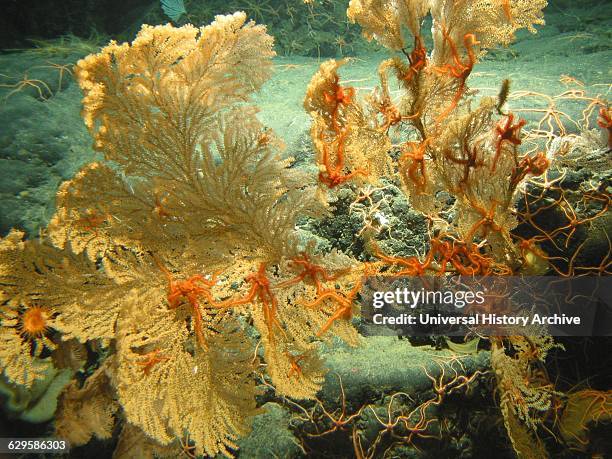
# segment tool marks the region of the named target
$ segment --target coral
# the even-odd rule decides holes
[[[589,444],[589,431],[592,426],[601,423],[608,423],[612,422],[612,391],[601,391],[590,389],[585,389],[568,394],[566,403],[559,421],[559,429],[563,439],[576,450],[583,450],[587,448]]]
[[[559,158],[552,154],[550,140],[567,133],[554,97],[530,136],[547,140],[526,154],[521,152],[528,122],[515,113],[501,111],[509,97],[509,81],[503,82],[498,99],[485,97],[474,104],[468,86],[469,75],[488,49],[513,42],[515,32],[523,27],[535,33],[534,25],[543,24],[544,1],[419,1],[351,0],[347,14],[350,20],[361,24],[365,39],[374,39],[397,55],[379,64],[379,87],[361,100],[352,89],[344,87],[337,73],[343,62],[324,62],[308,87],[305,106],[313,118],[312,136],[321,173],[319,180],[321,192],[334,197],[338,183],[330,183],[330,165],[343,166],[335,169],[337,182],[382,187],[381,177],[400,179],[411,206],[429,219],[429,246],[422,256],[403,257],[385,253],[372,230],[371,219],[364,219],[365,230],[360,234],[373,257],[379,260],[378,271],[388,277],[457,274],[466,276],[540,274],[551,270],[566,277],[580,273],[608,275],[609,254],[592,266],[580,266],[577,260],[586,240],[576,243],[582,230],[607,215],[609,203],[604,180],[585,189],[581,199],[559,187],[564,173],[557,170]],[[526,457],[544,457],[547,452],[536,434],[560,393],[540,370],[548,351],[556,345],[544,331],[529,337],[488,337],[493,347],[492,366],[496,374],[502,414],[515,450]],[[595,110],[599,109],[598,126],[608,130],[606,101],[569,91],[564,97],[588,101],[583,123],[586,127]],[[347,149],[344,139],[354,131],[378,133],[363,141],[357,148]],[[552,228],[541,226],[538,213],[552,207],[559,217]],[[421,26],[427,14],[432,15],[432,49],[427,51]],[[400,87],[399,96],[391,97],[389,79],[393,72]],[[544,195],[552,188],[552,204],[544,205]],[[533,237],[523,238],[517,235],[519,227]],[[560,254],[550,255],[552,245]],[[391,151],[391,155],[379,155],[379,151]],[[393,156],[393,165],[383,162]]]
[[[119,459],[127,459],[135,457],[146,459],[169,458],[175,458],[187,453],[189,449],[182,449],[180,445],[171,444],[169,445],[162,445],[157,442],[147,435],[140,429],[131,424],[126,423],[122,429],[113,456]]]
[[[344,87],[339,84],[338,68],[345,64],[347,60],[337,61],[331,60],[322,64],[319,70],[312,78],[306,92],[304,108],[313,118],[311,135],[317,151],[317,161],[320,169],[319,180],[329,188],[334,188],[350,179],[358,177],[370,181],[374,181],[391,170],[387,153],[390,148],[390,143],[384,134],[368,121],[367,114],[354,99],[354,88]]]
[[[352,346],[360,342],[351,320],[360,313],[359,296],[365,277],[377,274],[388,277],[437,275],[608,274],[612,245],[606,232],[609,253],[590,267],[577,258],[587,242],[582,233],[607,215],[610,199],[604,182],[583,181],[577,192],[562,189],[564,164],[589,147],[587,137],[554,142],[556,135],[567,136],[552,97],[534,133],[518,111],[502,111],[511,94],[506,80],[498,96],[473,100],[468,81],[479,60],[491,47],[510,44],[517,30],[541,24],[545,1],[351,0],[347,17],[362,26],[364,35],[397,53],[378,67],[379,86],[363,99],[356,88],[343,84],[339,73],[348,60],[322,62],[307,88],[303,107],[310,114],[318,177],[309,177],[281,152],[282,141],[260,123],[250,97],[265,84],[272,71],[273,43],[264,26],[246,21],[246,13],[218,16],[208,27],[143,26],[132,43],[113,43],[79,61],[73,73],[84,94],[82,116],[100,156],[59,187],[55,216],[37,238],[27,240],[16,230],[0,241],[0,362],[8,383],[29,388],[45,381],[50,372],[83,369],[82,349],[96,350],[100,358],[62,392],[55,431],[79,445],[121,429],[116,457],[233,455],[257,415],[265,418],[256,398],[262,387],[273,387],[277,396],[310,400],[310,409],[301,407],[302,419],[315,424],[308,436],[316,439],[350,430],[356,456],[373,457],[383,449],[441,436],[452,429],[434,417],[451,396],[467,394],[485,372],[464,365],[483,358],[452,354],[412,368],[422,376],[427,396],[417,401],[398,389],[379,406],[348,407],[345,390],[339,377],[340,409],[332,409],[316,396],[324,382],[325,369],[318,350],[335,336]],[[542,369],[549,350],[559,347],[542,329],[532,336],[480,336],[491,343],[491,361],[504,424],[517,453],[534,457],[546,454],[537,433],[562,396]],[[345,207],[361,228],[363,263],[339,252],[320,253],[304,242],[298,226],[299,218],[329,215],[330,203]],[[405,195],[428,237],[421,247],[394,252],[397,240],[379,244],[382,233],[394,238],[389,218],[380,211],[392,207],[384,190]],[[599,127],[609,131],[607,102],[573,93],[573,98],[588,102],[584,125],[599,110]],[[596,421],[607,417],[606,402],[597,397],[586,411]],[[252,15],[263,18],[273,14],[266,3],[248,3]],[[433,19],[431,41],[422,36],[421,25],[428,13]],[[394,221],[410,219],[406,200],[395,210]],[[540,219],[549,209],[557,214],[555,225],[547,226]],[[455,351],[479,353],[473,346],[454,346]],[[390,91],[392,76],[401,89]],[[538,148],[525,148],[535,136]]]
[[[509,338],[510,344],[517,353],[512,357],[508,356],[501,340],[495,339],[492,344],[491,364],[495,372],[500,401],[500,406],[504,419],[504,423],[513,446],[519,457],[534,458],[541,458],[548,457],[545,447],[537,435],[537,427],[543,423],[544,416],[553,406],[553,400],[561,395],[548,380],[547,376],[537,369],[545,360],[549,350],[560,345],[554,345],[551,336],[543,335],[541,336],[513,336]]]
[[[392,170],[384,153],[391,146],[400,152],[397,167],[414,208],[439,221],[440,212],[448,210],[435,197],[449,195],[457,196],[454,208],[456,237],[469,247],[486,239],[495,261],[510,260],[507,271],[514,270],[519,263],[509,232],[517,223],[512,210],[515,193],[525,179],[541,173],[547,163],[528,157],[520,158],[516,147],[521,144],[520,129],[526,121],[515,121],[512,113],[494,125],[492,120],[495,100],[484,98],[476,109],[469,109],[466,103],[467,79],[477,61],[492,45],[509,43],[515,29],[541,23],[541,9],[546,3],[510,2],[512,20],[510,24],[501,6],[488,2],[402,2],[398,7],[394,2],[377,1],[365,2],[353,0],[348,9],[349,18],[360,23],[367,39],[376,38],[382,45],[405,54],[408,64],[396,57],[384,62],[379,67],[380,89],[367,100],[369,107],[350,96],[350,105],[343,99],[338,110],[326,107],[324,94],[333,93],[335,87],[341,87],[336,72],[341,63],[324,63],[309,85],[305,106],[314,118],[312,136],[318,151],[318,160],[323,171],[319,181],[331,188],[346,180],[359,179],[374,183]],[[433,49],[429,57],[419,27],[428,11],[433,15]],[[388,75],[393,70],[404,91],[399,104],[389,98]],[[394,146],[391,141],[390,129],[409,133],[407,140]],[[349,149],[344,139],[355,131],[377,133],[366,138],[356,138]],[[402,30],[403,26],[414,35],[412,52],[407,50],[409,41]],[[343,167],[330,180],[330,164]],[[360,113],[354,122],[351,113]]]
[[[58,437],[65,439],[73,446],[85,445],[94,436],[99,439],[111,438],[114,425],[114,420],[113,416],[119,407],[113,397],[105,368],[101,367],[89,377],[83,387],[79,388],[75,380],[63,391],[59,401],[59,406],[55,421],[55,432]]]
[[[396,274],[446,273],[448,264],[458,273],[516,273],[547,269],[547,263],[537,263],[533,255],[539,251],[538,260],[557,261],[564,257],[548,256],[532,244],[546,239],[562,242],[566,249],[577,230],[608,212],[604,197],[592,197],[601,203],[600,211],[579,219],[576,206],[559,201],[558,209],[565,214],[567,223],[532,240],[531,249],[514,235],[513,229],[525,222],[535,224],[533,211],[517,212],[517,200],[528,184],[548,185],[547,171],[554,166],[550,150],[520,153],[527,121],[511,112],[501,112],[509,93],[509,80],[503,83],[498,100],[484,96],[475,107],[470,99],[468,78],[477,62],[492,46],[510,44],[516,30],[523,28],[535,33],[534,25],[543,24],[542,9],[547,2],[506,1],[502,2],[432,1],[389,2],[352,0],[347,13],[349,18],[361,25],[365,36],[402,55],[382,62],[379,67],[380,86],[360,101],[353,89],[342,85],[337,72],[344,62],[329,61],[323,64],[310,83],[304,105],[313,118],[312,136],[320,170],[319,183],[331,190],[347,182],[377,185],[382,177],[399,176],[413,208],[423,213],[432,223],[430,230],[435,234],[428,252],[421,260],[385,256],[380,249],[373,246],[373,253],[380,259],[395,266],[404,266]],[[577,94],[567,97],[591,102],[584,113],[586,122],[596,108],[600,108],[599,125],[605,129],[605,102]],[[543,129],[543,123],[556,122],[562,135],[566,132],[559,113],[553,100],[536,129]],[[433,48],[428,53],[421,30],[422,21],[429,12],[433,18]],[[393,72],[401,88],[399,97],[390,97],[389,80]],[[398,159],[393,163],[385,153],[390,149]],[[358,137],[353,132],[370,134]],[[359,233],[366,238],[370,232]]]
[[[296,230],[296,216],[321,214],[325,209],[311,191],[311,182],[280,153],[281,142],[256,119],[256,109],[248,103],[251,94],[263,85],[272,71],[272,40],[263,27],[247,21],[244,13],[218,17],[209,27],[144,26],[132,44],[111,44],[78,62],[74,74],[84,93],[82,117],[104,159],[90,164],[59,188],[56,215],[38,239],[23,240],[23,233],[13,231],[0,242],[0,299],[2,306],[0,353],[4,374],[12,383],[30,386],[55,365],[78,366],[78,358],[61,344],[75,341],[97,348],[105,357],[101,367],[81,384],[74,382],[64,392],[55,428],[78,444],[109,435],[117,418],[124,421],[117,454],[172,454],[180,445],[188,454],[232,454],[238,438],[249,431],[251,418],[259,412],[255,403],[256,349],[262,349],[267,371],[279,394],[311,399],[322,384],[324,371],[317,356],[318,340],[338,336],[354,344],[358,337],[349,320],[358,308],[354,303],[364,268],[338,253],[318,257],[303,251]],[[257,332],[253,334],[241,316],[249,316]],[[260,337],[257,347],[250,336]]]

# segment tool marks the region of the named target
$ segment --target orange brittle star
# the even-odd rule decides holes
[[[174,280],[170,272],[155,258],[156,263],[168,279],[169,287],[167,298],[168,303],[171,310],[175,309],[182,304],[183,300],[187,300],[191,307],[193,313],[195,333],[198,343],[203,347],[207,347],[203,331],[202,314],[200,310],[199,298],[203,296],[211,305],[216,306],[214,299],[210,290],[216,283],[216,273],[212,275],[210,280],[199,274],[194,275],[185,280],[179,281]]]
[[[508,21],[512,22],[513,16],[512,18],[512,13],[511,9],[510,0],[501,0],[502,6],[502,8],[506,17]]]
[[[363,169],[358,169],[347,174],[343,174],[345,163],[344,149],[346,138],[349,132],[349,126],[341,128],[338,118],[340,114],[340,107],[352,104],[355,93],[355,89],[351,87],[345,88],[339,84],[339,77],[336,75],[332,84],[332,91],[323,93],[325,101],[330,106],[331,116],[331,127],[336,138],[335,155],[335,162],[331,162],[330,147],[327,143],[322,132],[319,137],[321,141],[323,151],[322,164],[325,170],[319,173],[319,180],[330,188],[333,188],[347,181],[357,175],[368,175],[367,171]]]
[[[336,280],[342,273],[332,276],[328,274],[323,267],[312,263],[307,253],[303,252],[301,255],[291,260],[291,264],[296,267],[300,267],[304,270],[293,278],[276,285],[276,287],[280,287],[282,288],[296,284],[308,278],[316,285],[317,294],[321,293],[322,289],[321,281],[326,282]]]
[[[306,305],[309,308],[314,308],[322,303],[326,300],[330,299],[338,304],[337,308],[320,330],[317,333],[317,337],[321,336],[329,330],[336,320],[351,320],[353,313],[353,304],[356,296],[362,286],[362,281],[358,280],[349,293],[345,296],[341,295],[335,290],[323,290],[316,300]]]
[[[495,128],[498,138],[496,144],[496,152],[492,163],[491,170],[494,173],[501,153],[502,144],[506,140],[514,146],[517,146],[521,144],[521,140],[520,136],[522,127],[526,125],[527,121],[524,119],[519,119],[516,124],[512,124],[515,116],[511,113],[498,122]]]
[[[336,148],[336,159],[335,164],[332,164],[329,152],[329,146],[326,144],[322,134],[320,138],[322,142],[323,152],[323,165],[326,170],[319,173],[319,181],[325,184],[330,188],[334,188],[349,180],[357,175],[367,176],[369,172],[364,169],[357,169],[347,174],[342,173],[345,164],[344,149],[344,144],[346,136],[348,132],[348,128],[346,128],[338,137],[338,142]]]
[[[527,175],[538,176],[542,175],[548,168],[550,164],[545,152],[539,152],[532,156],[526,155],[513,170],[510,180],[510,189],[513,190]]]
[[[294,375],[296,379],[300,379],[303,375],[302,368],[300,362],[306,358],[306,355],[302,354],[294,356],[290,352],[286,351],[285,354],[289,361],[290,365],[290,369],[287,374],[287,378],[291,378]]]
[[[490,230],[497,232],[502,231],[502,227],[495,222],[494,218],[498,204],[498,201],[493,200],[488,210],[486,210],[481,206],[472,202],[471,207],[479,213],[483,217],[473,225],[466,236],[466,241],[471,242],[478,229],[481,228],[481,235],[484,239],[488,234]]]
[[[393,274],[393,276],[401,277],[402,276],[424,276],[433,260],[434,251],[430,250],[422,263],[418,257],[410,257],[406,258],[390,256],[386,255],[380,251],[380,250],[376,245],[375,250],[375,256],[377,257],[386,263],[393,265],[398,265],[403,268],[398,272]]]
[[[427,53],[426,49],[423,44],[422,38],[418,35],[414,37],[414,47],[410,54],[403,50],[402,50],[408,59],[410,64],[408,71],[401,78],[406,81],[411,81],[413,77],[417,75],[427,64]]]
[[[321,401],[317,399],[317,406],[320,407],[323,413],[327,418],[331,425],[331,427],[326,431],[315,434],[306,434],[311,437],[321,437],[337,431],[345,430],[346,426],[352,423],[357,418],[360,416],[364,408],[364,405],[357,411],[351,415],[347,415],[346,410],[347,409],[346,398],[341,376],[337,374],[339,382],[341,408],[330,413],[325,407]]]
[[[433,68],[440,74],[449,74],[453,77],[459,79],[459,86],[455,95],[451,103],[435,120],[437,124],[441,123],[456,106],[466,90],[466,81],[471,72],[476,61],[476,58],[473,47],[480,44],[475,35],[470,33],[464,35],[463,41],[467,54],[467,62],[462,62],[459,56],[457,48],[454,42],[448,33],[447,29],[443,25],[442,32],[445,40],[449,45],[454,64],[448,63],[440,67]]]
[[[425,152],[430,140],[429,138],[419,143],[415,142],[406,142],[402,147],[402,154],[400,158],[400,164],[404,163],[407,160],[412,160],[411,164],[407,168],[407,174],[409,179],[414,183],[418,193],[421,194],[425,193],[427,186],[427,178],[425,166]],[[403,170],[402,173],[406,173]]]
[[[272,286],[266,275],[266,263],[261,263],[257,272],[250,274],[244,279],[251,284],[251,289],[243,298],[235,300],[231,300],[215,305],[217,308],[230,308],[236,306],[252,303],[256,300],[260,301],[263,308],[264,320],[267,326],[269,339],[272,344],[274,341],[273,327],[275,326],[284,333],[284,331],[276,316],[278,306],[278,302],[272,291]]]
[[[155,349],[155,350],[143,355],[143,360],[136,363],[141,366],[143,371],[145,375],[149,375],[152,368],[158,363],[164,362],[169,360],[169,357],[161,355],[161,351],[159,349]]]
[[[96,209],[87,209],[84,216],[80,217],[76,222],[85,231],[89,232],[93,232],[95,237],[98,237],[98,230],[102,225],[102,224],[108,222],[109,216],[104,214],[100,214]]]
[[[460,179],[458,192],[461,193],[470,188],[469,178],[471,171],[483,166],[484,164],[484,160],[479,158],[479,153],[481,153],[478,142],[470,148],[468,145],[463,147],[463,153],[462,157],[456,157],[452,156],[447,152],[445,152],[445,158],[456,164],[463,166],[463,177]]]

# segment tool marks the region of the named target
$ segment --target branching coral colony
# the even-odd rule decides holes
[[[70,385],[62,397],[56,417],[57,434],[79,445],[93,437],[110,437],[116,419],[125,419],[116,455],[139,458],[152,453],[175,456],[185,434],[197,455],[231,454],[237,438],[249,431],[250,417],[255,414],[254,342],[247,336],[244,315],[251,317],[262,341],[268,374],[280,394],[300,398],[313,398],[324,377],[316,352],[317,341],[335,335],[355,344],[357,335],[350,322],[364,267],[337,253],[315,257],[300,246],[295,229],[297,215],[315,215],[325,210],[309,190],[315,185],[278,155],[281,142],[257,121],[255,108],[248,104],[250,94],[265,82],[272,71],[273,43],[264,26],[246,23],[245,13],[218,17],[209,27],[144,26],[132,44],[112,44],[80,61],[74,72],[84,93],[83,118],[105,160],[88,165],[59,189],[56,214],[40,239],[23,241],[23,234],[15,230],[0,242],[1,319],[0,360],[6,378],[15,384],[29,386],[45,376],[76,341],[94,346],[107,359],[83,384]]]
[[[562,126],[559,131],[535,131],[530,144],[538,146],[521,155],[526,120],[502,110],[509,93],[507,81],[503,83],[499,98],[484,98],[473,108],[466,82],[476,63],[491,47],[510,44],[517,29],[525,28],[535,33],[534,25],[543,24],[544,0],[469,1],[465,0],[351,0],[348,10],[349,19],[362,25],[364,35],[402,56],[383,61],[379,67],[380,86],[363,101],[358,100],[353,88],[342,86],[337,72],[343,61],[324,62],[308,87],[304,106],[313,118],[312,136],[317,152],[320,188],[330,194],[336,186],[347,181],[374,184],[391,170],[400,180],[413,208],[423,213],[432,224],[430,246],[425,256],[404,258],[385,253],[374,239],[375,231],[364,231],[372,255],[379,260],[378,273],[394,276],[442,275],[446,274],[479,275],[540,274],[551,272],[564,276],[580,274],[609,274],[610,248],[595,267],[576,262],[584,242],[576,246],[572,240],[577,231],[607,214],[610,199],[608,184],[589,184],[582,198],[571,197],[556,185],[563,180],[564,153],[580,150],[576,136],[565,140],[565,151],[552,147],[551,139],[566,134]],[[511,441],[519,456],[542,457],[547,454],[537,435],[545,417],[562,409],[561,397],[547,377],[537,370],[555,344],[551,337],[544,334],[530,337],[490,338],[501,409]],[[609,131],[609,107],[604,100],[577,95],[573,99],[588,101],[583,129],[587,130],[589,114],[599,108],[598,126]],[[554,207],[562,221],[555,229],[542,225],[538,215]],[[433,49],[428,53],[421,28],[425,16],[431,14]],[[392,98],[389,86],[390,73],[394,74],[401,90],[398,98]],[[511,231],[520,223],[531,236],[527,240]],[[553,108],[546,114],[559,119],[561,115]],[[541,247],[545,246],[561,256],[551,256]],[[605,144],[592,146],[605,152]],[[597,393],[608,402],[609,394]],[[574,252],[567,252],[571,242]]]
[[[358,310],[357,297],[364,274],[413,275],[459,273],[467,275],[524,273],[552,269],[561,274],[606,273],[610,262],[583,268],[573,256],[563,267],[541,247],[568,245],[578,229],[606,213],[610,199],[599,185],[584,191],[579,202],[559,191],[552,200],[544,195],[556,183],[546,173],[555,159],[543,152],[519,155],[525,122],[511,113],[500,115],[504,101],[485,98],[473,109],[468,99],[467,78],[487,48],[511,42],[515,30],[541,23],[545,0],[465,1],[415,1],[351,0],[348,18],[361,24],[366,36],[403,55],[380,64],[380,88],[362,102],[353,89],[342,86],[337,71],[343,62],[324,62],[308,88],[305,105],[313,118],[312,134],[320,170],[318,179],[306,177],[278,154],[281,142],[258,122],[248,97],[264,83],[271,73],[272,39],[262,26],[246,22],[245,13],[219,17],[208,27],[144,26],[132,44],[112,44],[79,62],[74,73],[85,94],[83,118],[105,160],[89,164],[59,190],[56,215],[40,238],[28,240],[16,230],[0,241],[0,362],[7,380],[28,388],[54,368],[74,368],[79,342],[103,356],[100,366],[64,389],[56,416],[56,432],[76,445],[111,436],[117,422],[122,427],[116,457],[176,456],[182,447],[189,455],[232,454],[238,437],[249,431],[250,417],[257,413],[253,369],[262,348],[268,375],[280,395],[313,399],[323,380],[323,369],[316,352],[318,341],[335,335],[354,345],[358,338],[349,321]],[[360,263],[336,252],[319,256],[299,240],[296,217],[323,215],[327,199],[339,187],[398,175],[414,208],[431,217],[436,226],[425,258],[403,258],[387,253],[372,240],[370,246],[376,263]],[[535,434],[545,414],[563,408],[551,383],[534,369],[555,344],[549,336],[505,340],[491,337],[501,408],[516,451],[543,452]],[[400,418],[409,432],[406,443],[421,435],[430,437],[426,408],[439,402],[456,386],[432,377],[437,399]],[[554,204],[568,220],[553,230],[540,225],[538,215]],[[433,16],[433,50],[428,52],[419,27],[426,14]],[[393,71],[403,91],[399,103],[391,97],[388,81]],[[510,232],[519,223],[532,227],[532,237],[524,240]],[[600,124],[606,129],[607,104],[591,100],[591,110],[600,109]],[[584,439],[584,428],[566,423],[564,432]],[[358,430],[352,429],[356,451],[364,449]],[[259,343],[255,342],[247,318],[258,331]],[[396,423],[390,417],[384,428],[391,433]],[[360,412],[342,421],[342,428],[357,418]],[[451,213],[445,195],[455,197]],[[542,176],[542,186],[526,186]],[[520,211],[516,204],[518,194],[525,202]],[[414,37],[406,41],[404,26]]]

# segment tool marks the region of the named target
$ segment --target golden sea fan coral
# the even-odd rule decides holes
[[[268,375],[279,394],[312,399],[322,383],[324,371],[317,355],[317,342],[334,334],[353,344],[357,336],[349,321],[357,309],[354,302],[363,269],[358,263],[337,254],[315,257],[303,251],[296,229],[296,216],[321,213],[324,208],[309,190],[315,186],[280,153],[281,142],[259,122],[248,98],[270,77],[273,40],[263,26],[247,23],[244,12],[218,18],[207,27],[144,26],[132,44],[111,44],[78,62],[75,74],[84,94],[82,116],[105,160],[90,163],[58,189],[57,212],[39,239],[23,240],[23,234],[15,231],[0,242],[0,358],[5,376],[12,382],[28,386],[58,359],[43,350],[73,340],[103,351],[104,361],[82,388],[76,381],[65,391],[57,421],[58,432],[66,432],[82,410],[85,421],[73,440],[78,443],[109,435],[115,418],[123,420],[123,429],[141,439],[131,444],[123,434],[118,455],[133,449],[170,452],[187,435],[197,455],[232,454],[237,439],[249,431],[251,417],[258,412],[255,401],[258,352],[262,348]],[[95,392],[97,402],[86,403],[83,397]],[[89,425],[96,419],[103,420],[104,427]],[[100,403],[113,408],[101,412]],[[258,334],[261,346],[250,339]]]
[[[525,28],[534,33],[535,25],[543,24],[544,0],[351,0],[347,12],[350,20],[359,24],[367,40],[373,39],[397,54],[379,65],[380,86],[360,101],[354,89],[342,85],[337,71],[344,61],[325,61],[311,81],[304,104],[313,119],[312,137],[320,170],[319,181],[330,189],[343,182],[363,176],[377,157],[395,155],[393,169],[402,183],[412,208],[422,213],[430,223],[430,246],[425,255],[405,258],[386,254],[369,231],[363,236],[374,255],[390,267],[386,275],[420,276],[424,274],[503,275],[527,273],[531,263],[528,258],[529,243],[517,243],[512,232],[519,222],[516,202],[529,180],[545,174],[551,163],[545,151],[520,155],[519,148],[525,139],[522,130],[528,121],[501,110],[508,92],[507,82],[498,99],[483,97],[478,104],[473,104],[467,82],[475,66],[488,49],[512,43],[516,30]],[[505,424],[516,451],[533,457],[545,455],[545,449],[535,434],[554,397],[560,395],[546,377],[536,377],[533,369],[536,359],[541,363],[554,342],[550,336],[544,334],[527,345],[520,337],[490,338],[495,344],[491,363],[496,372]],[[370,137],[371,144],[359,139],[350,149],[348,139],[352,133],[362,131],[365,126],[379,135]],[[432,17],[431,40],[425,39],[422,25],[427,14]],[[400,90],[394,93],[390,89],[390,77],[394,75]],[[529,351],[538,349],[537,359]],[[366,116],[354,118],[355,112]]]

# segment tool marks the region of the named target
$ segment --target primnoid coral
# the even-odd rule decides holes
[[[73,179],[63,184],[58,194],[57,213],[40,239],[25,240],[17,230],[2,240],[2,364],[5,374],[14,384],[31,385],[52,362],[47,352],[70,338],[83,343],[95,342],[109,354],[99,375],[82,389],[71,387],[61,401],[57,427],[78,445],[107,429],[89,431],[85,428],[116,413],[106,401],[115,396],[129,429],[138,429],[162,446],[173,442],[188,432],[198,454],[229,453],[237,437],[248,432],[250,417],[255,413],[254,342],[247,334],[243,316],[248,315],[259,332],[269,373],[279,393],[300,398],[314,397],[324,377],[316,351],[316,339],[336,335],[354,343],[357,337],[348,320],[353,315],[353,298],[363,269],[341,254],[307,255],[296,236],[296,216],[321,213],[324,206],[308,196],[313,183],[279,156],[279,140],[259,123],[248,97],[268,79],[272,68],[272,39],[262,26],[247,23],[244,13],[235,13],[204,27],[145,26],[131,45],[113,43],[77,63],[75,73],[84,93],[83,118],[105,160],[86,165]],[[86,409],[76,410],[73,405],[86,397],[78,391],[87,393]]]
[[[557,138],[550,130],[541,143],[535,134],[530,141],[537,146],[526,153],[520,153],[527,121],[504,109],[510,86],[505,80],[497,98],[483,97],[476,105],[466,82],[478,60],[493,46],[509,44],[520,27],[535,33],[534,25],[543,24],[543,9],[547,2],[415,1],[408,2],[352,0],[347,11],[349,19],[360,24],[367,39],[373,39],[399,55],[379,64],[379,85],[367,98],[358,101],[353,88],[342,86],[337,71],[344,62],[326,61],[310,82],[304,106],[313,118],[312,135],[317,151],[321,185],[331,190],[346,181],[375,185],[392,170],[396,183],[401,183],[412,207],[425,215],[430,223],[430,242],[424,256],[401,257],[386,253],[377,243],[375,230],[362,234],[373,256],[386,265],[378,272],[393,276],[411,276],[457,274],[470,276],[540,274],[550,271],[561,276],[609,273],[610,249],[597,266],[581,266],[576,260],[581,247],[565,258],[552,256],[541,249],[542,244],[568,247],[577,230],[606,215],[610,199],[603,182],[585,193],[586,201],[575,203],[554,183],[562,181],[563,157],[552,154],[551,139]],[[536,434],[538,426],[560,394],[546,376],[536,371],[555,341],[544,333],[535,333],[530,339],[520,336],[492,337],[492,362],[507,430],[517,454],[540,458],[546,454]],[[546,190],[557,189],[552,206],[563,211],[562,223],[551,229],[539,223],[537,215],[547,208],[542,204]],[[606,101],[582,96],[589,104],[584,114],[599,109],[598,125],[606,130]],[[432,16],[431,41],[423,35],[422,27],[426,15]],[[520,225],[528,226],[532,237],[525,238],[512,231]],[[392,74],[400,90],[392,98],[389,83]],[[587,142],[576,136],[566,140],[575,145]],[[394,151],[396,160],[390,164],[389,150]],[[425,49],[425,42],[433,42],[432,50]],[[559,167],[550,177],[549,169]],[[562,270],[558,260],[566,261]]]
[[[0,359],[6,379],[27,387],[64,359],[53,359],[50,353],[69,342],[93,345],[105,359],[83,384],[71,383],[61,396],[56,428],[76,445],[108,436],[119,419],[123,428],[116,454],[175,455],[182,444],[198,455],[233,454],[237,439],[249,432],[250,420],[257,412],[254,366],[263,358],[267,376],[279,395],[313,400],[325,377],[317,350],[320,342],[336,335],[353,346],[360,341],[350,319],[359,312],[358,296],[364,275],[508,275],[553,270],[570,276],[583,268],[572,260],[564,273],[540,247],[545,240],[572,239],[576,228],[606,214],[609,200],[595,188],[585,198],[600,206],[588,216],[578,215],[563,194],[557,201],[569,222],[549,232],[536,225],[533,212],[516,210],[529,182],[545,176],[554,159],[545,151],[520,154],[525,121],[503,110],[503,100],[485,97],[474,107],[466,80],[489,47],[510,44],[517,29],[541,25],[544,1],[419,1],[351,0],[347,17],[361,25],[365,35],[399,54],[379,66],[380,86],[361,100],[355,89],[342,85],[337,71],[346,61],[325,61],[308,86],[304,106],[313,118],[311,133],[320,174],[311,178],[280,153],[282,142],[259,122],[249,96],[266,82],[272,72],[272,40],[263,26],[248,22],[244,13],[217,17],[210,26],[144,26],[131,44],[112,43],[77,63],[75,75],[84,93],[82,116],[103,159],[88,165],[59,189],[56,214],[38,239],[27,239],[16,230],[0,241]],[[350,185],[378,186],[382,177],[400,183],[413,208],[429,217],[432,235],[426,255],[406,258],[385,252],[368,230],[363,233],[372,262],[364,264],[339,252],[320,254],[302,240],[296,226],[299,216],[324,216],[337,189]],[[550,381],[533,371],[555,344],[547,335],[531,339],[490,337],[505,424],[519,454],[534,440],[540,414],[549,410],[557,393]],[[420,27],[427,13],[433,17],[433,49],[427,51]],[[533,223],[536,230],[530,239],[518,238],[511,230],[522,223]],[[394,74],[402,94],[392,98],[388,83]],[[448,385],[433,378],[440,402]]]

